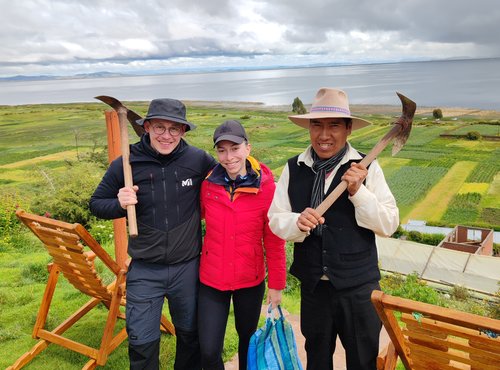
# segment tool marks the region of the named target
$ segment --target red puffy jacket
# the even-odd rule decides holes
[[[200,280],[204,284],[220,290],[233,290],[256,286],[264,280],[266,273],[265,258],[268,271],[268,287],[279,290],[284,289],[286,282],[286,258],[283,240],[273,234],[268,225],[267,213],[275,191],[275,184],[271,170],[251,157],[247,157],[254,171],[261,176],[259,188],[251,187],[237,188],[232,201],[229,193],[223,185],[219,185],[207,180],[212,174],[207,177],[202,184],[201,197],[202,215],[206,221],[206,234],[203,242],[200,266]]]

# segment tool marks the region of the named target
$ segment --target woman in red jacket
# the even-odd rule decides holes
[[[257,328],[265,289],[266,265],[268,274],[268,291],[267,302],[275,306],[281,303],[281,291],[286,285],[286,261],[284,241],[273,234],[268,225],[267,213],[275,190],[274,178],[270,169],[249,155],[251,149],[245,130],[238,121],[231,120],[223,123],[215,130],[213,139],[219,163],[206,178],[202,185],[201,196],[202,216],[206,221],[206,233],[203,244],[200,266],[200,282],[198,314],[200,343],[203,370],[224,369],[222,358],[224,339],[231,299],[233,303],[235,325],[239,338],[239,369],[246,369],[248,347],[250,338]]]

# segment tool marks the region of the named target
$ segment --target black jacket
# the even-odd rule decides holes
[[[154,263],[171,264],[186,261],[199,255],[201,246],[201,232],[199,199],[201,184],[209,171],[216,163],[212,156],[202,150],[192,146],[181,140],[177,148],[169,155],[159,154],[150,146],[149,134],[141,136],[141,141],[130,146],[130,160],[133,177],[133,183],[139,187],[137,194],[138,202],[136,209],[138,228],[138,237],[129,238],[128,253],[132,258]],[[90,203],[91,212],[99,218],[112,219],[126,216],[126,210],[121,208],[117,196],[119,189],[124,186],[122,158],[120,157],[113,161],[91,198]]]

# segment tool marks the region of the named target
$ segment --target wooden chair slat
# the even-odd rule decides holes
[[[68,249],[69,250],[74,250],[78,253],[82,251],[84,247],[78,242],[68,242],[67,240],[54,238],[43,234],[37,234],[37,235],[42,242],[46,245],[52,246],[58,248],[63,248],[64,250]]]
[[[33,224],[33,229],[35,229],[37,235],[40,235],[57,240],[59,239],[71,244],[75,244],[81,239],[78,235],[67,230],[63,230],[62,228],[56,229],[49,228],[44,226]]]
[[[471,345],[471,343],[465,339],[451,336],[444,340],[443,339],[431,338],[420,333],[416,332],[409,332],[405,329],[402,329],[403,333],[407,336],[409,342],[415,343],[445,352],[449,350],[452,351],[460,351],[476,358],[481,358],[480,362],[484,360],[486,364],[492,361],[500,362],[500,353],[492,351],[496,350],[492,347],[482,348],[477,348]]]
[[[483,343],[483,345],[493,344],[495,347],[495,341],[497,346],[500,345],[500,336],[496,338],[490,338],[485,334],[478,329],[472,329],[438,321],[434,320],[430,320],[426,318],[421,318],[419,324],[422,328],[427,329],[462,338],[475,341],[478,343]],[[408,320],[415,320],[408,314],[403,314],[401,317],[401,321],[407,323]]]

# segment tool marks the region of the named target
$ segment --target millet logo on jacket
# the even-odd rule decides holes
[[[192,186],[193,184],[192,180],[193,179],[189,178],[185,180],[182,180],[181,185],[183,187],[188,186]]]

